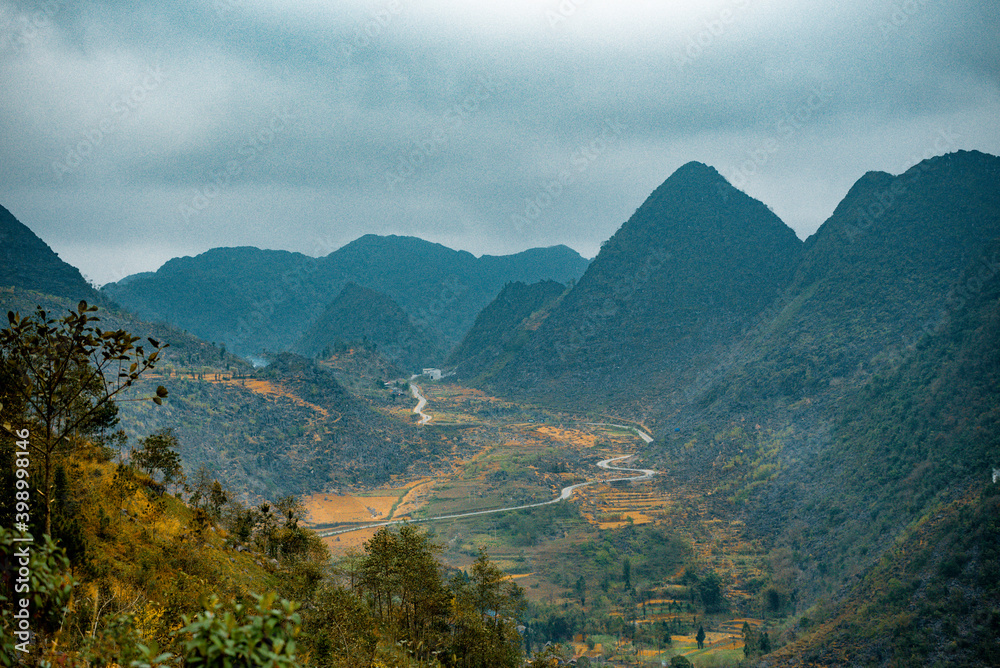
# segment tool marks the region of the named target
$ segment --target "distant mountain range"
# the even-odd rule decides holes
[[[507,282],[551,279],[564,282],[580,277],[589,263],[566,246],[529,250],[509,256],[479,256],[410,237],[366,235],[320,259],[295,253],[245,248],[216,248],[198,256],[172,259],[153,274],[136,275],[106,286],[101,291],[147,320],[168,322],[242,355],[291,350],[349,282],[378,292],[393,300],[439,349],[448,349],[462,338],[480,310],[494,298]]]
[[[118,404],[121,427],[133,443],[160,428],[173,428],[180,439],[182,459],[189,475],[203,465],[239,497],[274,499],[284,495],[317,492],[332,486],[381,482],[417,464],[435,460],[441,447],[437,440],[383,415],[343,390],[330,369],[291,354],[277,355],[268,367],[261,369],[215,345],[163,323],[150,323],[119,307],[85,282],[77,269],[65,263],[28,228],[3,209],[0,219],[0,254],[13,259],[14,264],[0,266],[0,312],[16,311],[27,317],[39,307],[58,319],[82,299],[99,305],[100,326],[106,330],[121,328],[139,337],[151,336],[168,345],[152,378],[142,378],[129,397],[150,396],[161,383],[170,394],[159,408],[145,402],[125,401]]]

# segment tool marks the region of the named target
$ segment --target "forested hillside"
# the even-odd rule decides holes
[[[473,326],[453,352],[447,362],[460,380],[482,380],[481,375],[489,376],[517,354],[530,338],[532,332],[538,328],[560,296],[566,292],[566,286],[555,281],[544,281],[529,285],[517,281],[507,285],[494,301],[480,312]]]
[[[412,322],[410,317],[390,298],[374,290],[348,283],[292,348],[294,352],[307,356],[329,358],[333,352],[345,349],[349,343],[362,344],[375,349],[391,362],[411,373],[431,364],[439,364],[445,352],[440,343],[442,337],[429,334]]]

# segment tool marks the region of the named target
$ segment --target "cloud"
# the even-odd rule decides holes
[[[239,243],[317,253],[367,232],[412,234],[478,253],[512,251],[563,242],[591,255],[673,169],[692,159],[708,162],[749,193],[771,205],[801,236],[815,230],[855,180],[871,168],[899,172],[909,160],[934,148],[937,132],[958,135],[947,146],[1000,152],[994,120],[1000,110],[996,8],[986,2],[808,2],[741,0],[691,3],[523,0],[508,3],[363,0],[341,3],[216,0],[129,4],[48,0],[38,3],[0,2],[0,74],[8,84],[0,96],[0,124],[7,139],[0,148],[0,190],[12,211],[57,249],[113,247],[136,267],[154,268],[161,255],[149,252],[150,227],[169,240],[184,234],[187,253]],[[545,191],[609,122],[623,127],[549,203]],[[106,261],[81,249],[73,255],[83,270],[100,281],[112,279]],[[532,198],[547,203],[527,224],[516,220]]]

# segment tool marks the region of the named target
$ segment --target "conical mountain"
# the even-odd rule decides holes
[[[677,389],[720,354],[787,285],[793,274],[802,245],[793,232],[763,204],[732,187],[714,168],[693,161],[680,168],[653,192],[625,224],[605,244],[580,281],[539,328],[529,345],[497,374],[493,382],[501,389],[523,391],[558,402],[585,405],[595,402],[630,403]]]
[[[456,380],[474,380],[482,374],[487,374],[517,354],[548,314],[550,308],[567,289],[565,285],[556,281],[543,281],[529,285],[519,281],[506,285],[496,299],[480,312],[470,330],[449,357],[447,364],[454,368]]]
[[[349,282],[294,346],[294,351],[310,357],[333,351],[343,344],[365,343],[372,345],[385,357],[403,369],[411,371],[431,363],[440,364],[443,354],[436,343],[437,337],[430,336],[414,324],[402,308],[386,295]]]
[[[85,280],[78,269],[60,259],[52,249],[26,226],[20,222],[5,208],[0,205],[0,287],[18,287],[64,298],[94,300],[98,294]]]

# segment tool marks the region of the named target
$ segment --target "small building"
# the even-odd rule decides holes
[[[442,376],[441,370],[437,368],[425,368],[422,370],[422,374],[429,377],[432,380],[440,380]]]

